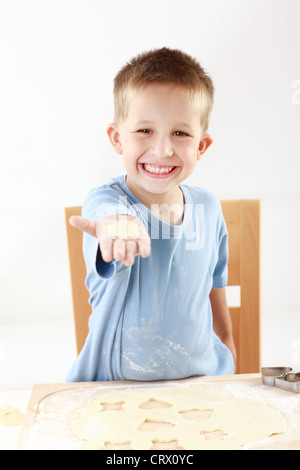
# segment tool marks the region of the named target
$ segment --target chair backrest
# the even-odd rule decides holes
[[[228,286],[240,286],[240,305],[237,307],[229,307],[232,322],[234,339],[237,352],[237,356],[236,373],[256,373],[260,371],[260,200],[244,200],[227,200],[221,201],[223,214],[226,222],[229,238]]]
[[[260,200],[223,200],[221,204],[228,231],[229,239],[228,286],[240,286],[240,305],[236,307],[229,307],[233,328],[233,334],[237,352],[237,358],[236,373],[255,373],[260,371]],[[86,269],[82,251],[82,232],[69,224],[69,218],[73,215],[81,215],[81,206],[65,208],[67,234],[74,318],[77,353],[81,351],[88,333],[88,322],[92,307],[88,304],[89,294],[85,285]]]
[[[88,332],[88,321],[92,311],[91,306],[88,301],[89,299],[89,293],[85,285],[86,271],[86,267],[83,255],[83,233],[79,230],[70,225],[69,220],[72,215],[81,215],[81,206],[75,207],[66,207],[65,212],[67,239],[69,258],[69,262],[71,282],[71,287],[73,306],[73,314],[77,353],[79,354],[85,342]]]

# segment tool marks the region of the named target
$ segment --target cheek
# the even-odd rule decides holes
[[[146,141],[133,140],[129,142],[128,142],[126,146],[124,148],[124,155],[129,159],[133,161],[138,159],[139,158],[147,151],[148,147]]]
[[[141,156],[146,152],[145,147],[139,142],[130,142],[129,145],[125,145],[123,149],[123,165],[124,167],[127,172],[131,172],[136,170],[138,161]]]
[[[187,145],[180,147],[182,148],[178,148],[178,153],[185,157],[185,159],[191,162],[192,162],[198,159],[198,147],[192,144],[188,145]]]

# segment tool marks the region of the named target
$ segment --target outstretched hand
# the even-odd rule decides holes
[[[81,230],[89,234],[98,239],[102,258],[106,262],[111,262],[112,260],[123,261],[126,266],[130,266],[134,264],[135,256],[139,254],[143,258],[149,256],[150,252],[150,238],[144,224],[138,219],[132,216],[115,214],[106,217],[99,221],[91,221],[80,216],[73,216],[68,220],[72,226]]]

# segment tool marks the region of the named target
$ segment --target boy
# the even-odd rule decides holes
[[[233,342],[229,312],[226,304],[225,287],[227,280],[227,233],[219,202],[212,194],[204,189],[181,184],[193,171],[195,166],[212,142],[207,130],[213,99],[213,83],[195,60],[181,51],[163,48],[142,54],[131,60],[116,76],[114,89],[115,107],[115,122],[108,126],[107,134],[116,152],[122,156],[126,174],[90,191],[83,207],[82,217],[72,217],[70,223],[85,232],[83,248],[87,269],[86,284],[89,290],[93,312],[89,321],[89,332],[85,345],[69,372],[67,381],[137,380],[146,381],[176,379],[200,375],[234,374],[235,348]]]

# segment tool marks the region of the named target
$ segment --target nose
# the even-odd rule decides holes
[[[153,144],[151,148],[150,149],[150,154],[159,158],[170,157],[174,154],[173,149],[171,143],[168,139],[157,139]]]

